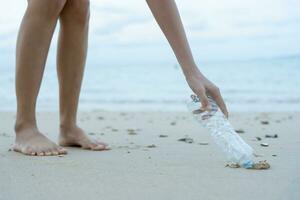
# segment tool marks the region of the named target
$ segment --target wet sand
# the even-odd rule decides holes
[[[213,200],[233,200],[248,199],[265,200],[300,199],[300,133],[298,128],[300,120],[300,113],[234,113],[230,116],[230,120],[239,133],[255,150],[260,156],[257,160],[267,160],[271,165],[270,170],[258,171],[225,167],[226,161],[213,143],[208,133],[197,124],[188,113],[172,112],[115,112],[95,111],[87,113],[80,113],[79,118],[80,124],[91,137],[99,138],[111,145],[112,150],[103,152],[95,152],[73,148],[68,148],[68,155],[61,157],[38,157],[24,156],[9,150],[14,140],[13,130],[14,114],[4,112],[0,113],[0,200],[55,199],[86,199],[127,200],[144,199],[175,200],[179,199],[196,200],[202,199]],[[40,129],[46,133],[48,137],[56,141],[58,129],[58,113],[39,113],[38,118]],[[271,135],[278,134],[275,138],[265,137],[266,134]],[[193,140],[181,139],[188,138]]]

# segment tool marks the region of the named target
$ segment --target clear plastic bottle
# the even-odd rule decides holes
[[[211,107],[210,111],[204,111],[200,110],[201,103],[199,98],[195,95],[191,95],[192,101],[187,104],[189,110],[200,124],[207,129],[215,142],[224,153],[229,161],[238,164],[242,167],[249,168],[253,167],[254,162],[253,161],[253,149],[246,143],[244,141],[235,131],[232,126],[220,110],[215,102],[209,95],[208,98]]]

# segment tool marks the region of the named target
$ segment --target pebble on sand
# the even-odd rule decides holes
[[[137,135],[136,131],[134,130],[136,129],[127,129],[129,135]]]
[[[177,140],[179,141],[188,143],[192,143],[195,141],[191,138],[187,137],[183,138]]]
[[[200,142],[197,144],[202,145],[208,145],[210,143],[204,142]]]
[[[0,134],[0,136],[6,137],[10,137],[10,135],[4,132]]]
[[[242,134],[240,133],[244,133],[246,132],[242,129],[236,129],[235,132],[239,133]]]
[[[175,126],[176,124],[176,122],[171,122],[170,125]]]
[[[269,135],[271,134],[266,134],[265,137],[268,138],[278,138],[278,135],[277,134]]]
[[[164,135],[162,134],[158,136],[162,138],[168,137],[168,135]]]
[[[264,120],[266,121],[261,121],[261,124],[265,125],[269,124],[269,121]]]
[[[256,140],[261,141],[262,139],[260,137],[256,137]]]
[[[150,144],[152,145],[148,145],[145,147],[150,148],[154,148],[158,147],[154,144]]]

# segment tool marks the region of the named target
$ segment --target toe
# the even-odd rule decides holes
[[[67,149],[63,148],[59,148],[58,151],[59,154],[67,154],[68,153]]]
[[[21,152],[21,149],[19,145],[17,144],[16,143],[13,147],[13,150],[17,152]]]
[[[88,146],[89,146],[89,149],[96,151],[109,150],[108,146],[109,145],[103,142],[97,141],[99,140],[93,140],[95,141],[91,141]]]
[[[38,154],[36,155],[40,156],[44,156],[45,154],[45,153],[41,151],[36,153]]]
[[[31,155],[31,151],[32,153],[33,151],[31,147],[27,147],[25,146],[23,147],[16,147],[14,150],[21,153],[25,155]]]
[[[105,150],[110,150],[112,149],[108,146],[105,146]]]
[[[23,153],[26,155],[32,155],[33,152],[34,154],[34,150],[30,147],[25,148],[22,152]]]
[[[98,147],[99,145],[102,146],[103,146],[103,150],[110,150],[110,148],[108,144],[103,142],[97,142]]]
[[[57,155],[59,154],[57,150],[52,150],[52,155],[56,156]]]
[[[51,156],[52,154],[52,152],[50,151],[46,151],[45,154],[47,156]]]
[[[67,154],[67,150],[64,148],[60,147],[57,149],[59,154]]]
[[[98,145],[92,142],[91,142],[87,144],[87,148],[86,149],[96,150],[97,146]]]
[[[108,144],[100,141],[96,140],[94,143],[98,145],[102,145],[106,147],[107,145],[108,147]]]
[[[37,156],[40,151],[39,151],[36,149],[32,148],[30,155],[33,156]]]
[[[87,143],[86,147],[87,145],[87,148],[85,149],[96,150],[97,148],[97,144],[93,142],[89,141],[91,142]]]
[[[92,146],[91,144],[91,149],[97,151],[105,150],[106,148],[106,146],[102,144],[93,144]]]

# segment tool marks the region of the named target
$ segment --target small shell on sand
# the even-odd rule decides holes
[[[270,145],[267,143],[261,143],[260,145],[264,147],[268,147]]]
[[[236,168],[240,168],[240,165],[236,163],[229,163],[225,165],[225,167]]]
[[[266,162],[268,161],[265,160],[263,161],[259,161],[258,163],[254,163],[252,167],[251,168],[247,168],[250,169],[260,170],[269,169],[270,168],[270,164]]]

